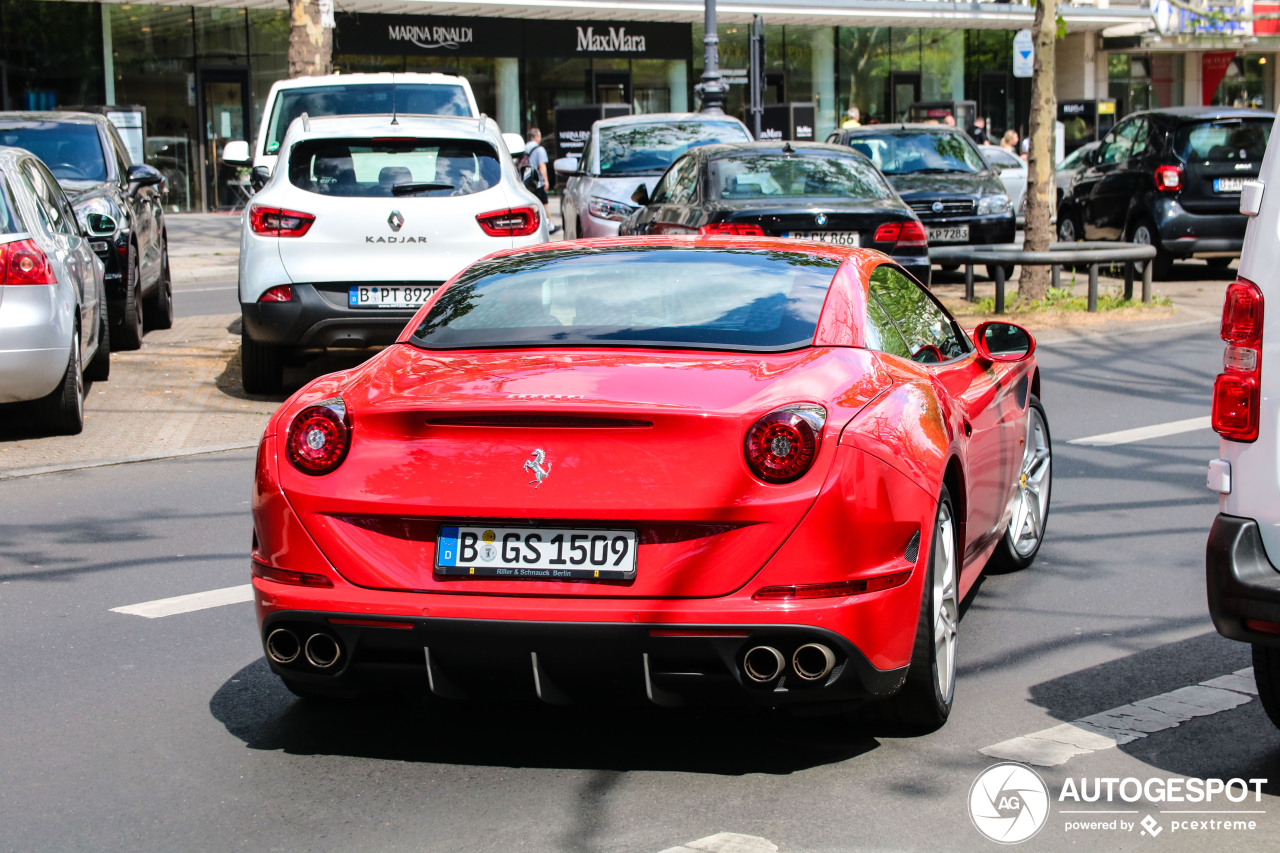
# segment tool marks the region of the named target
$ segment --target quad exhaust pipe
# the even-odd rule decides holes
[[[785,660],[782,654],[777,649],[770,646],[756,646],[747,651],[743,660],[743,667],[746,674],[751,680],[760,683],[768,683],[777,679],[781,674],[785,665]]]
[[[797,648],[792,657],[792,668],[800,679],[812,682],[818,681],[827,677],[834,668],[836,661],[833,651],[825,645],[818,643],[810,643]]]
[[[266,651],[271,660],[279,664],[288,664],[294,662],[302,651],[302,645],[297,636],[289,629],[279,628],[272,631],[268,636],[266,642]]]
[[[335,639],[326,633],[314,633],[307,639],[304,650],[306,660],[313,666],[319,669],[328,669],[336,665],[341,655],[341,648]]]

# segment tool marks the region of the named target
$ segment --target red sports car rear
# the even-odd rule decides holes
[[[354,370],[320,378],[295,394],[271,420],[260,448],[254,506],[253,571],[263,639],[272,668],[301,695],[337,695],[387,685],[454,698],[521,696],[557,703],[631,699],[673,705],[689,703],[826,704],[836,710],[885,696],[924,728],[937,727],[951,710],[959,600],[989,558],[1025,564],[1039,546],[1048,505],[1049,445],[1029,335],[1016,327],[991,323],[971,341],[920,287],[879,253],[791,242],[706,239],[568,242],[493,256],[464,271],[423,308],[396,344]]]

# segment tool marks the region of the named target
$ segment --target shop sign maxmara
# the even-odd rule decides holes
[[[607,36],[602,32],[596,32],[594,26],[577,26],[577,52],[629,52],[642,53],[646,51],[645,39],[644,35],[634,36],[627,35],[625,27],[615,28],[609,26]]]

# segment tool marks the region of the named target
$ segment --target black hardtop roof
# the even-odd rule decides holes
[[[708,159],[740,153],[760,153],[784,155],[789,151],[798,153],[808,151],[819,152],[830,155],[849,156],[852,152],[848,147],[821,142],[799,141],[783,141],[767,140],[765,141],[725,143],[718,143],[700,146],[689,149],[689,153]]]
[[[1136,112],[1124,117],[1126,119],[1136,116],[1159,116],[1172,118],[1181,121],[1216,119],[1250,118],[1274,121],[1275,113],[1250,108],[1219,106],[1185,106],[1183,107],[1172,107]]]

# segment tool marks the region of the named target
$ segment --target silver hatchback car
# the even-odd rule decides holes
[[[617,236],[620,224],[639,206],[631,197],[642,184],[650,193],[670,164],[692,147],[710,144],[753,141],[743,122],[725,115],[664,113],[616,117],[595,122],[581,158],[565,157],[554,162],[556,174],[569,178],[561,199],[565,239]]]
[[[0,146],[0,404],[33,403],[28,407],[4,407],[0,419],[37,417],[43,429],[59,434],[77,434],[83,429],[85,380],[107,380],[110,367],[109,327],[103,288],[103,265],[92,250],[89,233],[111,233],[116,224],[103,214],[88,214],[82,226],[56,180],[38,158],[23,149]]]

